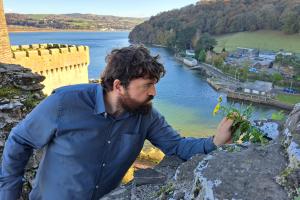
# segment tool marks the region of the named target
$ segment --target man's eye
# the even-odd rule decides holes
[[[147,84],[143,86],[145,87],[143,88],[147,89],[151,87],[153,85],[151,84]]]

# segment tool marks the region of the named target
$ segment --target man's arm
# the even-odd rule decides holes
[[[187,137],[189,138],[182,137],[169,125],[161,114],[154,110],[151,117],[152,122],[147,135],[147,139],[154,145],[161,149],[166,155],[177,155],[181,158],[185,160],[189,159],[191,157],[196,154],[201,153],[206,154],[216,149],[217,147],[214,142],[215,141],[221,142],[219,138],[222,135],[224,135],[223,125],[217,129],[219,129],[214,139],[213,137],[205,138],[195,138]],[[231,132],[227,133],[228,140],[223,137],[221,139],[228,141],[231,137]],[[222,143],[217,143],[218,146]]]
[[[59,113],[60,109],[59,101],[59,97],[57,94],[53,94],[45,99],[28,114],[25,119],[20,122],[15,128],[13,128],[6,142],[2,157],[2,162],[0,172],[0,200],[16,200],[20,195],[22,187],[23,181],[22,182],[25,167],[32,153],[32,150],[41,148],[48,143],[56,132]]]

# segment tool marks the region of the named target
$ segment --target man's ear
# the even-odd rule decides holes
[[[113,91],[116,91],[118,93],[123,93],[124,88],[121,84],[121,81],[119,79],[115,79],[117,80],[114,80],[113,85]]]

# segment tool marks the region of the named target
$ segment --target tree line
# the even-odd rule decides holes
[[[7,24],[10,25],[30,27],[43,28],[66,29],[84,29],[93,30],[109,28],[114,29],[127,30],[131,30],[135,26],[140,23],[144,21],[144,19],[140,18],[119,17],[102,15],[86,14],[75,13],[73,14],[60,14],[56,15],[48,14],[25,14],[11,13],[7,13],[6,16]]]
[[[184,49],[196,46],[201,36],[205,33],[212,35],[218,35],[246,31],[253,31],[265,29],[272,30],[279,30],[289,34],[300,33],[300,0],[216,0],[214,1],[200,1],[196,4],[187,6],[180,9],[171,10],[152,17],[147,21],[137,26],[130,32],[129,36],[130,42],[142,43],[159,44],[173,48]]]

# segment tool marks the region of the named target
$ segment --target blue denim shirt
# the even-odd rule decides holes
[[[147,115],[125,113],[118,117],[113,117],[106,113],[103,97],[103,90],[99,84],[84,84],[80,85],[68,86],[57,89],[54,93],[44,100],[22,121],[11,131],[4,149],[0,174],[0,200],[16,200],[20,194],[25,166],[33,150],[44,148],[44,153],[38,169],[33,188],[30,194],[30,199],[35,200],[83,200],[97,199],[117,187],[125,173],[135,160],[140,152],[146,139],[159,148],[167,155],[177,155],[183,159],[188,159],[196,153],[208,153],[216,148],[211,138],[205,138],[199,139],[182,137],[168,125],[163,116],[154,109]]]

